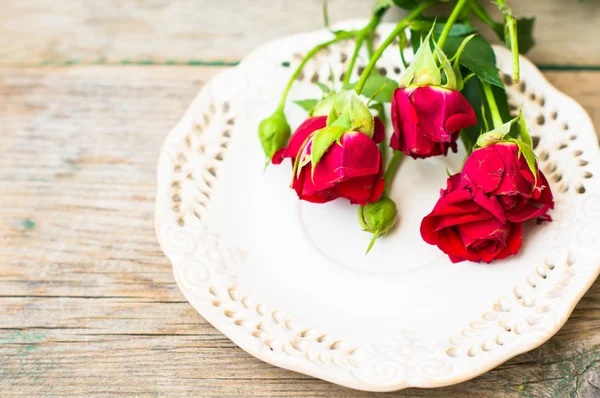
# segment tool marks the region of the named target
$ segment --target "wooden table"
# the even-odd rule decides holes
[[[182,0],[47,2],[25,0],[0,4],[0,359],[0,397],[33,396],[270,396],[361,397],[375,395],[351,390],[265,364],[242,351],[209,324],[184,300],[172,277],[171,268],[156,242],[153,226],[156,162],[162,140],[206,81],[260,43],[284,34],[316,28],[320,25],[320,1],[293,2],[260,0],[247,4],[235,1]],[[456,396],[569,396],[600,397],[600,284],[596,283],[581,301],[563,329],[542,347],[512,360],[469,382],[437,390],[408,390],[389,395],[441,397]],[[600,7],[592,1],[537,0],[515,5],[516,14],[538,14],[537,47],[531,54],[553,84],[581,103],[600,127]],[[333,20],[362,16],[371,6],[360,0],[331,0],[330,13]]]

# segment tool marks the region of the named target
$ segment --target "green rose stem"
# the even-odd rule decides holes
[[[369,35],[367,37],[367,51],[369,58],[370,59],[374,54],[374,46],[373,42],[374,36],[374,31]]]
[[[459,0],[456,4],[451,14],[445,24],[442,32],[439,38],[437,43],[440,49],[443,49],[446,40],[454,23],[460,14],[464,6],[471,0]]]
[[[383,15],[387,9],[387,8],[375,14],[368,24],[356,34],[356,42],[353,54],[352,54],[346,73],[345,72],[343,83],[344,85],[349,83],[351,76],[353,70],[360,50],[362,46],[364,40],[367,39],[367,46],[372,49],[372,34],[375,29],[379,24]]]
[[[492,118],[494,128],[498,128],[503,125],[502,119],[490,84],[486,82],[482,82],[483,89],[490,111]]]
[[[387,195],[392,180],[400,164],[402,157],[402,153],[396,150],[384,173],[385,191],[379,201],[359,207],[359,221],[364,231],[374,234],[367,249],[367,254],[373,246],[376,239],[385,234],[393,227],[397,220],[397,209],[395,203]],[[401,21],[396,26],[393,30],[377,49],[371,57],[369,62],[362,73],[355,87],[356,94],[361,93],[372,70],[384,51],[393,41],[398,35],[408,27],[410,22],[419,16],[426,9],[433,4],[435,0],[429,0],[422,3]],[[383,157],[386,148],[382,148],[382,155]]]
[[[390,34],[377,49],[371,58],[360,77],[359,81],[356,85],[355,90],[357,94],[361,93],[372,70],[384,51],[403,30],[407,28],[410,22],[416,18],[426,9],[433,4],[434,0],[427,0],[414,9],[414,10],[401,21],[396,26]]]
[[[294,82],[297,78],[308,61],[316,54],[321,50],[328,47],[332,44],[345,40],[350,39],[356,36],[358,32],[356,31],[347,31],[338,33],[334,38],[328,41],[319,44],[314,47],[308,51],[290,78],[286,87],[283,92],[279,103],[277,109],[281,111],[284,109],[285,103],[288,93],[292,86]]]
[[[397,170],[403,159],[405,155],[400,151],[394,151],[392,158],[389,162],[385,171],[383,177],[385,184],[385,192],[386,196],[389,192],[389,188]]]
[[[513,68],[513,82],[517,84],[520,80],[519,50],[518,46],[517,23],[515,18],[513,17],[510,8],[506,4],[505,0],[496,0],[499,7],[504,14],[505,18],[505,24],[507,28],[510,42],[510,47],[512,52]]]
[[[517,26],[516,21],[510,12],[505,12],[509,9],[504,0],[496,1],[505,16],[505,23],[508,29],[512,53],[513,67],[513,82],[517,84],[520,80],[520,73]],[[498,23],[493,20],[485,9],[476,1],[471,4],[471,9],[474,14],[478,18],[484,23],[489,26],[492,30],[496,31]]]
[[[492,19],[488,13],[481,5],[478,1],[474,1],[471,5],[471,11],[483,22],[491,28],[494,29],[496,22]]]

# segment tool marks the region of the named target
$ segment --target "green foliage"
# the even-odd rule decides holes
[[[531,147],[532,147],[532,140],[527,127],[526,122],[523,116],[522,110],[521,108],[519,115],[519,131],[521,140],[526,144]]]
[[[521,18],[517,19],[518,46],[520,54],[525,54],[534,46],[535,42],[533,37],[533,33],[535,18],[533,17],[531,18]]]
[[[398,88],[398,84],[396,81],[381,75],[373,73],[368,77],[361,93],[364,96],[378,102],[387,103],[391,102],[391,99],[396,88]],[[354,89],[356,83],[344,85],[344,89]]]
[[[416,37],[418,42],[420,37],[424,32],[429,32],[433,28],[433,35],[435,39],[440,36],[444,28],[445,24],[444,22],[434,21],[424,18],[423,19],[417,20],[410,23],[410,27],[413,32],[417,32]],[[476,29],[471,26],[465,24],[459,23],[455,23],[450,30],[449,36],[465,36],[474,33],[476,33]]]
[[[321,89],[324,95],[328,94],[331,90],[330,87],[329,87],[323,83],[317,81],[317,82],[313,83],[316,85]]]
[[[347,128],[343,126],[335,126],[331,125],[317,131],[313,139],[311,150],[311,154],[312,172],[314,172],[316,166],[322,157],[332,144],[340,139],[347,130]]]
[[[534,177],[536,184],[537,182],[537,164],[535,155],[532,148],[524,142],[520,140],[514,139],[509,140],[516,144],[519,148],[519,158],[521,155],[525,157],[528,166]]]
[[[481,81],[485,81],[491,84],[503,88],[503,84],[499,76],[494,53],[490,43],[479,35],[474,37],[464,44],[459,62],[460,65],[464,66],[474,73]],[[459,50],[467,36],[476,31],[472,28],[462,24],[454,24],[447,39],[443,49],[447,56],[452,59]],[[428,26],[431,28],[431,23],[422,20],[416,25],[411,25],[411,43],[415,53],[420,48],[421,28]],[[444,23],[436,22],[433,32],[434,36],[440,34],[445,25]],[[415,31],[415,26],[420,29]]]
[[[511,120],[496,128],[490,131],[484,133],[479,136],[476,142],[477,147],[483,148],[501,141],[503,141],[504,138],[510,131],[513,121]]]
[[[517,31],[517,39],[519,51],[521,54],[525,54],[532,48],[535,43],[533,36],[533,30],[535,21],[534,17],[529,18],[525,17],[516,19]],[[476,4],[473,10],[476,16],[486,24],[495,32],[499,39],[505,42],[510,48],[510,44],[507,37],[505,22],[498,22],[492,19],[485,9],[478,4]],[[502,12],[510,18],[515,18],[512,16],[512,12],[509,7],[502,6],[500,8]]]
[[[483,94],[481,83],[478,78],[471,78],[465,84],[462,93],[470,103],[475,113],[477,121],[475,125],[466,128],[461,131],[461,138],[464,143],[469,154],[480,133],[487,131],[484,120],[491,120],[492,118]],[[492,91],[497,104],[500,115],[503,120],[511,120],[506,92],[503,88],[492,86]],[[515,139],[518,135],[518,129],[514,124],[507,136]],[[482,109],[486,112],[482,115]]]
[[[305,110],[305,111],[310,112],[315,106],[319,101],[318,99],[306,99],[302,100],[297,100],[293,102],[297,104]]]
[[[419,5],[419,1],[417,0],[393,0],[393,2],[396,6],[406,10],[411,10],[415,8],[415,7]]]
[[[375,2],[373,10],[373,14],[376,15],[383,12],[384,11],[389,7],[393,6],[394,4],[393,0],[375,0]]]
[[[495,55],[489,42],[480,36],[475,36],[465,45],[459,61],[460,65],[464,66],[470,70],[482,81],[490,83],[492,85],[503,88],[504,87],[499,75],[496,65]],[[445,45],[444,50],[451,59],[455,55],[463,43],[464,37],[460,36],[448,37]]]
[[[351,125],[351,130],[361,132],[371,137],[374,131],[374,121],[369,109],[353,91],[348,100],[347,107]]]

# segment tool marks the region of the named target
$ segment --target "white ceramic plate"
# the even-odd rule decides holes
[[[523,104],[543,172],[550,179],[556,202],[552,223],[528,224],[520,255],[488,265],[465,262],[452,265],[442,252],[420,240],[419,221],[430,211],[445,183],[445,167],[455,171],[463,158],[461,153],[442,159],[404,161],[390,194],[399,206],[400,226],[378,241],[369,256],[363,255],[371,236],[359,230],[355,208],[340,200],[322,206],[299,201],[289,186],[291,167],[289,163],[263,171],[264,158],[256,134],[258,121],[272,112],[289,75],[305,51],[331,35],[325,30],[279,39],[254,52],[236,68],[225,71],[207,84],[166,140],[159,159],[156,228],[160,244],[173,265],[175,278],[184,295],[198,312],[243,349],[266,362],[357,389],[377,391],[444,386],[470,379],[521,353],[539,346],[560,329],[576,304],[600,273],[600,152],[591,121],[580,106],[551,86],[529,61],[521,59],[522,83],[508,88],[511,103],[515,108]],[[289,100],[318,97],[319,89],[309,81],[329,82],[330,66],[338,82],[354,43],[347,42],[319,54],[307,67],[301,80],[294,87]],[[398,47],[389,48],[379,64],[392,79],[400,76]],[[291,101],[286,108],[292,128],[298,125],[307,114]],[[501,73],[510,73],[511,59],[507,49],[495,48]],[[352,21],[342,25],[345,29],[362,26],[364,21]],[[393,26],[382,25],[379,33],[386,36]],[[357,64],[366,64],[364,53]]]

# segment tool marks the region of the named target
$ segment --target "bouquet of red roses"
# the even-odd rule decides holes
[[[533,43],[531,36],[533,19],[515,19],[504,0],[495,2],[504,15],[504,22],[495,22],[477,0],[457,0],[449,17],[435,19],[422,15],[436,0],[377,0],[371,20],[362,29],[351,31],[332,31],[333,37],[309,51],[293,73],[275,112],[259,124],[259,137],[269,164],[280,164],[288,158],[292,165],[292,186],[299,199],[315,203],[344,200],[359,207],[359,222],[362,228],[373,235],[367,253],[376,239],[388,233],[398,220],[396,203],[387,195],[392,183],[403,184],[393,178],[403,158],[408,157],[417,160],[456,153],[459,137],[467,152],[461,172],[449,176],[432,211],[422,219],[420,231],[422,238],[448,255],[451,261],[491,262],[517,253],[521,246],[524,221],[551,221],[548,211],[554,207],[552,192],[545,177],[539,169],[525,121],[521,112],[516,118],[510,118],[504,87],[496,68],[493,50],[487,41],[477,34],[469,21],[478,17],[504,40],[513,53],[513,81],[519,82],[519,51],[526,52]],[[292,133],[284,112],[287,93],[308,60],[321,50],[337,42],[354,38],[356,45],[344,76],[343,86],[337,90],[326,89],[322,99],[302,102],[308,111],[308,118]],[[409,65],[401,55],[404,70],[398,82],[377,74],[375,67],[384,50],[396,39],[402,46],[410,41],[415,54]],[[382,17],[394,5],[411,11],[377,47],[373,48],[373,37]],[[364,45],[369,49],[370,59],[357,82],[349,82],[358,53]],[[390,103],[392,134],[386,136],[384,103]],[[393,157],[386,162],[386,146],[393,148]]]

